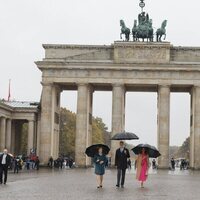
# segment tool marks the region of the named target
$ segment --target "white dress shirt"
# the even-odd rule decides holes
[[[5,154],[3,154],[2,163],[0,164],[6,164],[6,159],[7,155]]]
[[[124,151],[124,147],[120,147],[120,152],[122,153]]]

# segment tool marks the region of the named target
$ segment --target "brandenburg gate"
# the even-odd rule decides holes
[[[176,47],[168,42],[141,42],[117,41],[110,45],[57,45],[49,44],[43,45],[45,52],[45,58],[41,61],[35,62],[42,73],[42,81],[41,116],[41,128],[39,136],[37,148],[42,163],[47,163],[49,156],[58,157],[59,131],[60,95],[63,90],[78,90],[77,105],[76,132],[75,153],[75,161],[78,166],[85,166],[90,165],[90,161],[86,157],[84,153],[86,147],[92,143],[92,130],[91,126],[92,116],[92,100],[94,91],[112,91],[112,135],[116,133],[124,130],[125,114],[125,97],[127,91],[157,92],[157,128],[158,148],[162,155],[159,159],[158,162],[160,168],[169,168],[169,162],[170,117],[170,92],[185,92],[190,93],[191,97],[190,160],[190,166],[195,169],[200,169],[200,64],[200,48],[196,47]],[[119,144],[112,141],[111,148],[111,158],[113,164],[115,151]]]

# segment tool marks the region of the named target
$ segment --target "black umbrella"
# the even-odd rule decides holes
[[[94,144],[96,145],[92,145],[86,148],[85,154],[89,157],[94,157],[96,153],[97,155],[98,153],[98,148],[100,148],[100,146],[103,150],[103,154],[107,155],[109,153],[110,149],[107,145],[101,144]]]
[[[134,140],[139,139],[139,137],[133,133],[129,132],[124,132],[126,131],[119,133],[118,133],[114,135],[111,139],[112,140]]]
[[[159,151],[158,152],[157,148],[151,145],[147,144],[140,144],[138,145],[131,150],[137,155],[141,153],[143,148],[146,150],[149,156],[149,157],[154,158],[156,158],[160,156],[161,155]]]

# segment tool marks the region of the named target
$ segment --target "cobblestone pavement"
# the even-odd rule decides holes
[[[94,169],[77,169],[67,170],[69,169],[59,170],[41,169],[39,172],[33,171],[28,172],[24,171],[17,174],[10,173],[8,179],[7,185],[0,185],[0,199],[5,200],[36,200],[59,200],[63,199],[68,200],[96,200],[100,199],[111,200],[117,199],[130,200],[183,200],[200,200],[200,172],[186,171],[181,172],[179,171],[175,172],[161,171],[151,173],[144,189],[140,188],[138,183],[135,179],[135,175],[133,171],[127,172],[126,177],[125,189],[120,188],[118,189],[115,188],[116,180],[116,169],[109,170],[111,169],[106,170],[106,173],[104,182],[104,186],[101,190],[96,188],[96,181],[94,173]]]

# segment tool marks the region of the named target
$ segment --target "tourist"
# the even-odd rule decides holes
[[[3,154],[0,155],[0,184],[2,184],[3,182],[3,175],[4,173],[4,184],[6,184],[7,180],[7,174],[9,165],[10,167],[11,160],[11,156],[7,153],[7,149],[4,149]]]
[[[103,184],[103,176],[105,173],[105,166],[107,162],[107,157],[103,154],[103,150],[100,146],[98,149],[98,155],[97,153],[94,157],[94,161],[93,159],[95,167],[95,173],[97,177],[97,184],[98,184],[97,188],[101,188],[103,187],[102,182]]]
[[[59,159],[60,164],[60,168],[63,169],[63,165],[64,161],[63,157],[60,157],[60,161]]]
[[[125,175],[127,167],[127,162],[130,157],[129,151],[128,149],[124,147],[124,142],[122,141],[120,141],[120,148],[116,150],[115,159],[115,166],[117,166],[117,182],[116,186],[117,188],[120,186],[120,182],[121,180],[121,185],[122,189],[124,187],[125,179]]]
[[[152,169],[157,169],[156,162],[156,160],[154,158],[152,161]]]
[[[182,159],[181,162],[180,166],[180,170],[185,170],[186,168],[187,163],[185,159]]]
[[[72,168],[73,164],[73,159],[71,157],[68,161],[68,165],[70,169]]]
[[[26,169],[29,170],[30,170],[30,160],[28,156],[26,159]]]
[[[38,155],[35,160],[35,166],[36,170],[39,170],[39,165],[40,161]]]
[[[146,181],[148,176],[149,162],[149,157],[146,151],[145,152],[145,148],[142,148],[142,150],[140,154],[138,155],[137,160],[137,167],[136,165],[137,169],[136,175],[137,181],[138,179],[141,183],[141,188],[144,188],[144,185],[143,185],[145,181]]]
[[[14,157],[13,159],[14,169],[14,173],[18,173],[19,170],[20,160],[18,157]]]
[[[53,166],[53,159],[52,155],[49,159],[49,160],[48,164],[51,169]]]
[[[173,157],[171,159],[171,169],[174,170],[175,170],[175,161]]]
[[[66,168],[69,168],[69,159],[67,159],[69,158],[65,159],[65,164]]]
[[[131,170],[131,161],[132,160],[128,159],[127,164],[129,171]]]

